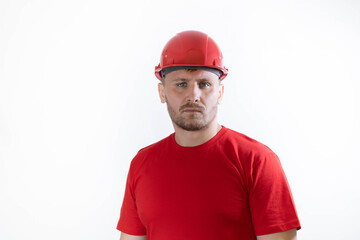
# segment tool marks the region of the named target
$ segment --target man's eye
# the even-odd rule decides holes
[[[180,82],[182,83],[178,83],[177,86],[181,87],[185,87],[186,85],[186,83],[184,82]]]
[[[200,85],[200,87],[208,87],[211,85],[207,82],[202,82],[198,85]]]

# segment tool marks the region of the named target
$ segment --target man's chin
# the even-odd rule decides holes
[[[207,124],[195,123],[179,123],[175,122],[176,125],[180,128],[186,131],[198,131],[203,130],[209,127],[208,126]]]

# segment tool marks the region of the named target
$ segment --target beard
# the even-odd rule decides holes
[[[204,113],[205,109],[205,108],[197,104],[192,103],[188,103],[180,107],[179,112],[181,112],[177,115],[176,111],[172,108],[167,99],[166,98],[167,108],[172,122],[182,129],[188,131],[197,131],[207,129],[215,118],[217,113],[217,104],[212,107],[208,115]],[[183,116],[182,114],[182,110],[186,108],[195,108],[199,109],[202,113],[193,113],[185,114],[188,116]]]

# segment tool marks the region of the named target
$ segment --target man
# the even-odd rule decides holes
[[[301,228],[290,189],[279,159],[275,153],[265,145],[247,136],[220,125],[217,120],[217,109],[223,97],[224,87],[221,83],[229,71],[223,65],[222,53],[214,41],[207,35],[198,31],[183,31],[168,41],[162,52],[160,63],[155,69],[155,75],[161,81],[158,86],[159,95],[162,103],[166,103],[175,132],[166,138],[140,150],[131,162],[128,174],[123,202],[117,228],[121,233],[121,240],[249,240],[257,239],[266,240],[296,240],[296,231]]]

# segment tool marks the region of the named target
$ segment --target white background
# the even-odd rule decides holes
[[[297,239],[359,239],[359,209],[360,113],[359,109],[360,23],[360,2],[355,0],[255,1],[114,1],[51,1],[1,0],[0,5],[0,239],[55,240],[78,240],[119,239],[120,233],[115,229],[118,220],[130,161],[139,149],[172,133],[173,129],[165,105],[159,102],[154,68],[159,62],[161,51],[168,40],[178,32],[186,30],[197,30],[205,32],[216,41],[222,50],[229,75],[224,81],[225,95],[219,110],[220,124],[245,134],[267,145],[280,157],[292,190],[302,226]]]

